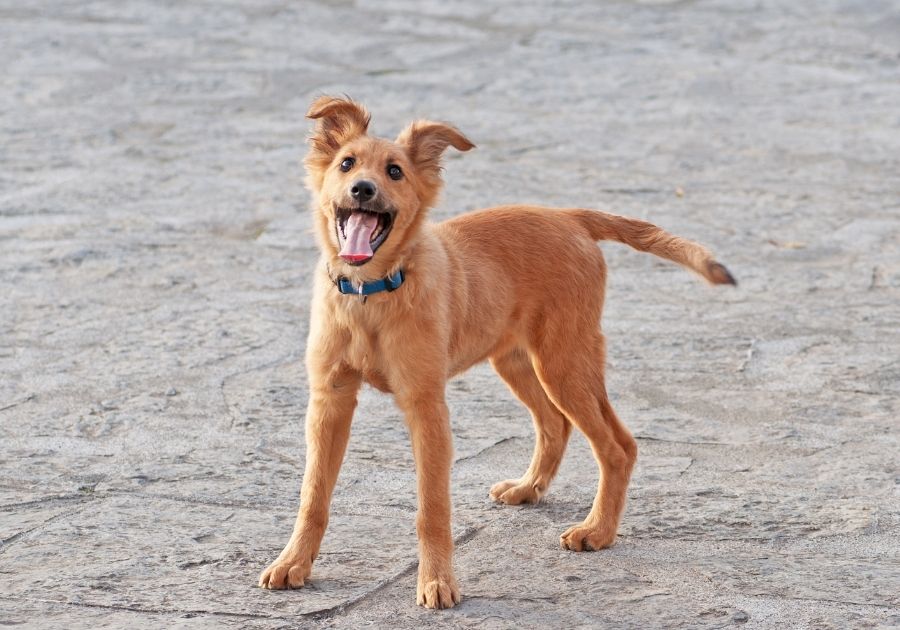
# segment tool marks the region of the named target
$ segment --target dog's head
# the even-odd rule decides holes
[[[453,126],[429,121],[416,121],[404,130],[394,142],[366,135],[370,117],[365,107],[350,100],[323,96],[313,102],[306,116],[317,121],[310,141],[311,147],[305,161],[308,186],[313,194],[320,241],[335,266],[359,266],[378,259],[382,264],[376,265],[384,270],[392,266],[396,256],[417,232],[428,208],[435,202],[441,187],[441,157],[448,145],[465,152],[475,146]]]

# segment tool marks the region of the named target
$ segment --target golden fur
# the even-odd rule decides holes
[[[298,516],[290,539],[280,556],[260,575],[259,586],[272,589],[301,587],[308,577],[327,524],[330,499],[345,451],[358,391],[363,381],[394,395],[409,428],[418,477],[419,508],[416,522],[419,540],[418,603],[430,608],[450,608],[461,600],[452,565],[450,481],[452,443],[445,389],[447,379],[486,359],[532,413],[537,438],[531,464],[522,478],[498,482],[489,491],[494,499],[507,505],[539,501],[556,473],[573,424],[587,436],[601,471],[597,494],[586,520],[561,534],[562,547],[576,551],[604,548],[613,544],[637,452],[636,443],[610,406],[604,383],[605,347],[599,325],[605,290],[606,264],[596,241],[612,239],[682,264],[715,284],[734,284],[730,274],[701,246],[669,234],[647,222],[590,210],[558,210],[516,205],[469,213],[439,224],[427,223],[426,214],[441,188],[440,159],[447,146],[466,151],[475,146],[452,126],[426,121],[413,122],[394,142],[367,135],[369,116],[361,104],[323,96],[313,103],[307,115],[317,121],[306,163],[321,257],[316,269],[307,361],[311,389],[306,420],[307,457]],[[366,265],[352,266],[339,256],[340,244],[335,225],[338,209],[354,204],[348,189],[362,177],[377,185],[380,202],[396,211],[391,232]],[[333,279],[342,275],[356,284],[384,278],[402,267],[406,282],[396,291],[373,294],[365,300],[338,292]],[[402,169],[402,179],[390,178],[386,170],[391,163]],[[344,172],[340,163],[348,157],[356,158],[351,170]]]

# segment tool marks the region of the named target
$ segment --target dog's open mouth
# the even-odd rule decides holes
[[[340,247],[339,256],[352,265],[363,265],[373,257],[375,252],[384,242],[388,236],[393,224],[393,214],[389,212],[378,212],[365,210],[361,208],[341,208],[336,211],[335,227]]]

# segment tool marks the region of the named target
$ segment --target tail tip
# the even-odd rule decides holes
[[[713,284],[725,284],[735,286],[738,284],[736,280],[725,266],[715,261],[710,261],[707,265],[707,276]]]

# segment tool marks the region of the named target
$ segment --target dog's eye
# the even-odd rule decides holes
[[[355,159],[351,157],[347,157],[341,162],[339,167],[342,172],[347,172],[352,169],[355,163]]]
[[[392,164],[387,167],[387,172],[390,178],[394,180],[399,180],[403,177],[403,173],[400,167],[394,164]]]

